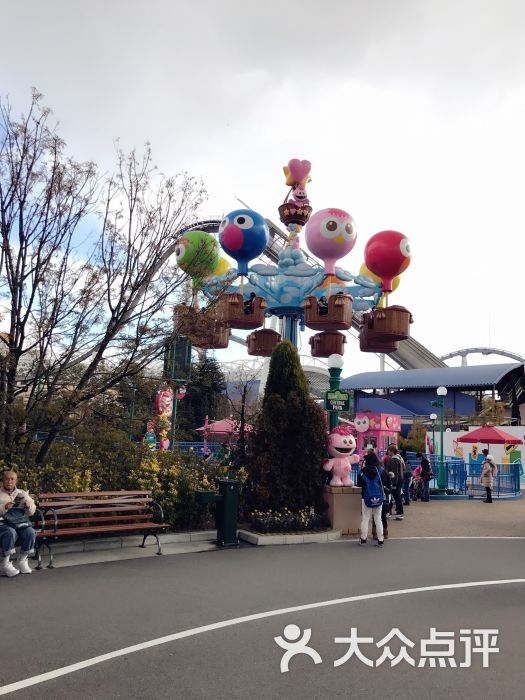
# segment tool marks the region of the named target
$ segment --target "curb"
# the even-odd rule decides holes
[[[341,537],[341,530],[334,530],[318,533],[294,535],[278,534],[261,534],[241,529],[237,531],[240,540],[259,546],[272,545],[287,545],[313,543],[324,543],[339,540]]]
[[[126,536],[110,538],[105,537],[83,540],[72,541],[63,543],[57,542],[52,545],[54,554],[74,554],[104,550],[117,549],[125,549],[133,547],[138,547],[142,541],[142,535],[124,535]],[[210,531],[201,531],[177,533],[169,532],[160,533],[160,541],[162,546],[169,544],[181,544],[215,540],[217,536],[215,529]],[[146,544],[147,546],[152,544],[153,540],[149,538]]]

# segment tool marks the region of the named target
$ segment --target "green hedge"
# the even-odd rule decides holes
[[[59,443],[54,445],[50,453],[48,462],[42,466],[11,466],[18,472],[18,486],[29,491],[33,495],[44,492],[54,492],[143,489],[152,491],[154,497],[163,507],[166,522],[171,524],[175,529],[196,529],[214,527],[213,506],[197,504],[195,494],[198,489],[215,489],[217,479],[228,475],[228,467],[205,462],[194,455],[178,452],[154,452],[142,444],[124,442],[112,451],[106,448],[97,452],[74,445]],[[241,500],[246,474],[242,469],[234,475],[241,481]],[[7,467],[1,461],[0,467]]]

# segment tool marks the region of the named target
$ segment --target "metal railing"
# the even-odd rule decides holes
[[[192,449],[196,456],[200,457],[205,456],[203,452],[204,446],[203,442],[180,441],[175,443],[175,448],[187,454]],[[208,441],[206,445],[209,452],[208,453],[216,454],[221,448],[221,443]]]
[[[485,487],[480,482],[482,464],[470,464],[459,458],[445,456],[446,474],[447,478],[446,487],[448,495],[465,495],[471,498],[481,498],[486,496]],[[524,471],[520,462],[508,463],[497,464],[497,473],[494,479],[494,486],[492,492],[492,498],[501,498],[516,497],[520,495],[520,477]],[[437,484],[440,462],[440,455],[426,455],[430,462],[434,477],[430,483],[430,490],[438,488]],[[407,453],[407,461],[411,466],[413,470],[418,466],[419,462],[414,453]]]

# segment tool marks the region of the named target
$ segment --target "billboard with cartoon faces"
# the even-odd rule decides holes
[[[358,451],[364,451],[370,445],[384,452],[389,444],[393,443],[397,444],[400,427],[400,415],[376,413],[357,413],[354,420],[354,426],[357,432]]]

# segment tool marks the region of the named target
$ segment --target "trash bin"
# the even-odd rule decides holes
[[[238,546],[237,522],[237,518],[239,499],[239,484],[238,480],[224,479],[218,479],[219,493],[212,491],[197,491],[196,496],[197,503],[204,504],[216,503],[216,510],[217,544],[222,547],[233,546]]]

